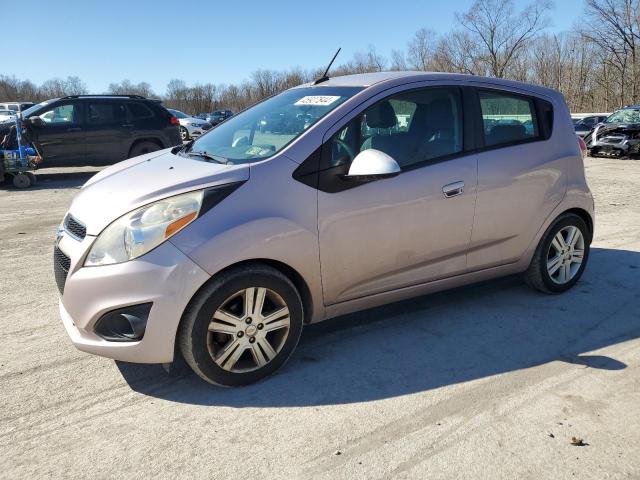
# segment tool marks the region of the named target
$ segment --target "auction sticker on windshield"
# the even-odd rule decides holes
[[[301,105],[324,106],[330,105],[342,97],[338,96],[305,96],[293,104],[297,106]]]

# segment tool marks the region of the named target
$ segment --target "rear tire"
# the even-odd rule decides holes
[[[155,143],[148,141],[141,141],[143,142],[136,143],[131,149],[129,153],[129,157],[127,158],[132,158],[159,150],[160,150],[160,146]]]
[[[240,386],[256,382],[274,373],[286,362],[296,347],[302,331],[304,313],[301,298],[293,283],[279,271],[266,265],[254,264],[225,272],[217,276],[194,296],[184,314],[178,332],[178,345],[185,360],[195,373],[209,383],[224,386]]]
[[[20,189],[29,187],[32,185],[31,178],[25,173],[19,173],[13,176],[13,184],[16,188],[20,188]]]
[[[547,229],[538,246],[528,269],[525,273],[525,280],[528,285],[537,290],[549,294],[557,294],[567,291],[576,284],[582,275],[586,266],[590,252],[591,234],[583,219],[574,214],[563,214]]]

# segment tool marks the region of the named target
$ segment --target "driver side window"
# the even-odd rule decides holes
[[[64,105],[59,105],[38,116],[47,124],[57,125],[62,124],[71,124],[76,123],[77,114],[75,104],[66,104]]]
[[[369,149],[377,149],[391,156],[404,169],[436,159],[461,152],[463,148],[462,107],[460,89],[435,87],[401,93],[380,101],[369,107],[335,134],[330,141],[330,167],[349,165],[359,152]]]

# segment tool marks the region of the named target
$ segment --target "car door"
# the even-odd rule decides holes
[[[565,164],[567,159],[557,152],[571,153],[560,143],[568,137],[551,137],[551,130],[553,111],[551,104],[543,99],[508,91],[481,88],[477,90],[479,136],[484,145],[478,155],[478,191],[474,227],[468,260],[469,270],[478,270],[515,262],[523,255],[540,226],[562,199],[566,190]]]
[[[126,110],[124,102],[116,100],[103,100],[97,99],[86,102],[86,149],[87,163],[99,165],[118,162],[126,158],[126,150],[131,134],[132,126],[128,123]]]
[[[64,166],[85,163],[85,138],[82,105],[79,101],[65,101],[56,104],[35,115],[41,120],[36,123],[32,123],[31,131],[40,149],[44,162],[43,166]]]
[[[458,87],[433,87],[400,92],[371,105],[346,123],[323,144],[318,199],[318,221],[321,268],[325,304],[329,305],[463,273],[466,269],[466,254],[470,239],[475,205],[477,167],[475,155],[465,153],[462,92]],[[343,179],[354,156],[369,148],[380,150],[394,158],[401,167],[401,173],[395,177],[362,183],[354,183]]]

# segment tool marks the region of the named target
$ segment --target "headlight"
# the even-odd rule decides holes
[[[204,191],[200,190],[167,198],[137,209],[119,218],[102,231],[92,247],[85,261],[85,266],[107,265],[124,262],[143,255],[156,247],[188,225],[198,217],[203,201]]]
[[[198,123],[189,123],[189,126],[194,127],[199,127],[202,125]]]

